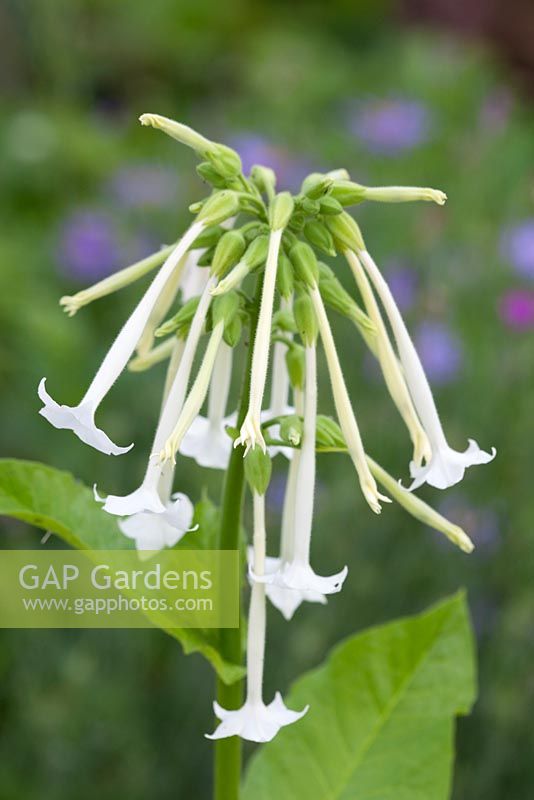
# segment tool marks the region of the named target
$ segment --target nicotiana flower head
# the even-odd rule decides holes
[[[70,317],[91,302],[115,292],[153,272],[152,279],[119,332],[77,406],[60,405],[46,391],[44,378],[39,387],[43,416],[57,428],[71,429],[82,441],[106,454],[121,455],[131,448],[117,445],[96,423],[96,412],[125,367],[137,374],[167,361],[161,408],[153,411],[154,436],[140,485],[124,495],[100,494],[95,485],[95,498],[144,557],[165,547],[173,547],[194,527],[195,509],[179,480],[192,457],[200,466],[227,471],[225,492],[236,490],[231,502],[240,507],[245,474],[254,510],[253,544],[248,549],[250,600],[247,640],[247,694],[240,709],[214,704],[220,723],[210,739],[236,735],[255,741],[269,741],[283,727],[299,720],[308,709],[288,710],[278,692],[270,703],[264,702],[263,675],[265,656],[266,598],[289,620],[303,603],[323,604],[342,589],[348,570],[346,565],[333,574],[318,559],[313,537],[322,535],[315,517],[316,455],[328,452],[346,453],[354,467],[361,497],[373,512],[380,513],[384,503],[395,501],[423,525],[434,527],[467,554],[474,548],[467,534],[417,497],[412,491],[425,482],[441,490],[460,481],[469,465],[489,462],[495,454],[482,451],[472,439],[463,453],[449,446],[423,366],[385,278],[370,255],[358,225],[345,208],[364,202],[446,202],[445,192],[425,187],[367,187],[352,181],[344,169],[308,175],[297,193],[278,192],[274,170],[258,163],[245,175],[238,153],[182,124],[156,114],[143,114],[141,124],[160,130],[193,150],[201,160],[196,171],[210,188],[208,196],[189,207],[195,218],[183,233],[173,231],[168,246],[60,302]],[[359,393],[353,394],[333,332],[330,313],[341,314],[362,340],[351,347],[365,346],[378,361],[391,400],[391,425],[400,417],[413,444],[407,458],[413,482],[407,490],[368,454]],[[278,453],[288,476],[277,552],[270,549],[265,520],[265,495],[271,477],[271,461]],[[318,359],[325,362],[337,420],[319,413]],[[343,255],[355,279],[359,294],[353,297],[338,278],[344,265],[339,258],[327,265],[320,258]],[[220,545],[229,550],[226,538],[230,501],[220,515]],[[202,528],[191,539],[191,547],[206,545]],[[373,515],[357,514],[359,526]]]

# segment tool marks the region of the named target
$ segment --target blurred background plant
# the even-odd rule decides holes
[[[533,437],[534,249],[534,117],[531,109],[533,8],[529,2],[458,3],[461,15],[439,0],[307,3],[194,0],[154,0],[148,5],[115,0],[2,0],[0,7],[0,212],[4,227],[0,241],[0,347],[2,455],[41,460],[120,491],[130,485],[151,439],[161,374],[126,375],[102,411],[117,441],[131,441],[131,431],[145,431],[128,460],[109,459],[51,428],[37,414],[36,385],[44,373],[55,396],[75,399],[129,309],[136,287],[82,310],[73,321],[63,316],[56,301],[175,238],[187,218],[187,204],[203,193],[190,156],[175,144],[141,129],[136,120],[142,111],[156,111],[184,121],[239,150],[246,167],[259,161],[275,168],[283,185],[293,189],[307,172],[345,166],[360,183],[434,185],[449,193],[447,207],[360,207],[357,216],[411,326],[454,445],[462,446],[468,433],[500,453],[495,462],[443,496],[428,488],[422,494],[467,530],[478,546],[471,557],[463,556],[393,506],[377,518],[368,513],[340,456],[321,457],[315,545],[318,557],[351,567],[343,593],[320,610],[302,608],[291,632],[271,608],[271,644],[284,658],[270,660],[267,693],[320,662],[329,646],[354,630],[419,610],[460,585],[467,586],[479,645],[481,694],[473,716],[460,722],[454,799],[527,797],[534,793],[533,733],[534,547],[529,441]],[[44,800],[138,798],[199,797],[208,792],[211,744],[201,737],[211,726],[211,698],[204,692],[209,670],[198,656],[185,658],[175,641],[148,631],[2,631],[0,655],[0,796]],[[402,477],[408,443],[374,365],[364,357],[350,325],[338,320],[336,336],[370,451]],[[5,523],[2,547],[39,547],[39,534],[22,524]],[[216,498],[220,477],[207,475],[190,461],[182,490],[198,497],[202,481]],[[275,474],[269,492],[269,521],[274,531],[280,520],[283,479]]]

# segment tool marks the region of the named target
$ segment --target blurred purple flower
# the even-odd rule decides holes
[[[481,127],[494,133],[500,133],[506,126],[510,118],[514,104],[514,98],[512,93],[507,87],[499,87],[493,91],[486,97],[481,106],[479,114],[479,122]]]
[[[120,265],[120,247],[117,229],[109,216],[100,211],[85,209],[79,209],[71,214],[64,222],[60,233],[59,258],[65,272],[83,281],[95,281],[115,271]]]
[[[424,321],[419,326],[415,334],[415,344],[428,377],[434,383],[443,384],[453,380],[461,369],[463,359],[460,341],[444,323],[440,322]]]
[[[534,292],[530,290],[513,290],[504,294],[500,301],[499,313],[503,322],[511,328],[518,330],[526,330],[534,327]]]
[[[392,261],[385,264],[384,270],[384,274],[398,306],[400,310],[404,312],[410,309],[414,304],[417,288],[418,281],[416,272],[408,267],[400,261]]]
[[[162,207],[173,203],[177,197],[177,184],[176,177],[170,170],[158,165],[147,163],[139,163],[123,167],[114,174],[110,181],[110,189],[115,198],[123,207],[130,208]]]
[[[501,255],[507,262],[511,264],[515,271],[523,276],[530,278],[534,278],[534,218],[530,218],[510,227],[506,228],[501,235],[500,246]]]
[[[240,154],[243,164],[243,170],[246,175],[255,164],[260,164],[272,168],[275,172],[282,188],[293,189],[298,189],[303,179],[310,172],[311,166],[302,159],[298,159],[283,147],[276,146],[260,135],[253,133],[242,133],[232,137],[229,143]]]
[[[412,149],[426,142],[429,138],[431,126],[431,116],[428,108],[420,102],[411,99],[393,98],[376,98],[361,104],[352,112],[349,122],[349,130],[358,137],[369,151],[380,155],[393,156]]]

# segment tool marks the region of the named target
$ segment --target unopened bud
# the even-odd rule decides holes
[[[224,322],[225,326],[231,322],[238,312],[240,307],[240,299],[238,294],[232,291],[216,298],[213,302],[212,312],[213,324],[214,328],[220,321]]]
[[[169,118],[157,114],[145,113],[138,118],[143,126],[149,126],[161,130],[176,140],[185,145],[190,147],[200,154],[205,157],[208,151],[213,147],[214,143],[191,128],[183,124]]]
[[[342,448],[346,447],[342,432],[338,424],[331,418],[324,415],[318,415],[316,422],[316,443],[318,448]]]
[[[232,178],[241,173],[242,169],[241,159],[238,153],[231,148],[225,145],[217,143],[213,143],[209,151],[204,154],[206,158],[223,178]]]
[[[174,316],[167,320],[158,327],[154,334],[157,338],[166,336],[176,331],[178,335],[188,328],[192,320],[198,306],[200,298],[198,295],[189,299]]]
[[[309,347],[314,344],[317,338],[318,330],[318,325],[312,301],[307,293],[300,293],[295,302],[293,308],[295,320],[299,334],[304,344]]]
[[[272,328],[289,333],[293,333],[297,332],[297,329],[293,313],[288,309],[280,309],[273,315],[272,324]]]
[[[216,188],[221,189],[226,186],[226,180],[215,168],[210,162],[206,161],[197,165],[196,170],[200,178],[204,181],[210,184]]]
[[[293,213],[294,207],[294,202],[290,192],[283,192],[275,196],[269,208],[269,223],[272,231],[280,230],[285,228],[289,222]]]
[[[425,187],[414,187],[393,186],[389,187],[362,187],[364,190],[364,199],[373,201],[391,203],[396,203],[420,201],[433,202],[439,205],[444,205],[447,199],[447,195],[442,191]]]
[[[364,240],[359,227],[355,220],[345,211],[341,214],[333,216],[325,217],[325,221],[333,237],[337,249],[341,252],[348,250],[357,251],[365,250]]]
[[[212,274],[220,278],[239,261],[245,250],[246,244],[244,237],[238,230],[231,230],[224,233],[218,242],[213,256],[211,268]]]
[[[238,198],[234,192],[227,190],[223,190],[215,193],[208,198],[201,209],[198,215],[198,220],[203,222],[206,226],[219,224],[237,213],[239,206],[239,202]]]
[[[343,207],[340,202],[333,197],[329,195],[320,199],[319,204],[320,209],[320,213],[324,215],[336,215],[342,213]]]
[[[271,168],[259,165],[254,165],[250,172],[250,178],[259,191],[266,194],[274,193],[276,185],[276,174]]]
[[[293,267],[290,258],[281,250],[278,257],[278,266],[276,280],[276,286],[281,296],[285,299],[290,298],[293,292],[294,284],[294,278]]]
[[[264,453],[260,447],[255,447],[249,451],[244,460],[244,466],[245,476],[252,490],[260,495],[264,495],[267,490],[270,481],[272,468],[271,459],[267,452]]]
[[[285,416],[280,423],[280,438],[285,442],[295,447],[301,443],[303,432],[303,423],[301,418],[297,414]]]
[[[256,237],[249,245],[243,257],[243,261],[249,270],[253,270],[265,263],[268,253],[269,239],[268,235],[263,234]]]
[[[304,234],[308,241],[318,249],[330,256],[335,256],[336,252],[332,235],[325,225],[317,220],[311,220],[304,225]]]
[[[295,389],[303,389],[305,378],[305,354],[304,349],[301,345],[293,344],[287,349],[285,358],[291,385]]]
[[[230,347],[234,348],[239,342],[241,338],[243,326],[242,320],[238,314],[237,314],[225,325],[223,337],[226,344]]]
[[[349,206],[361,203],[365,198],[365,187],[348,180],[342,180],[334,182],[331,193],[331,197],[338,201],[343,206]]]
[[[317,285],[319,277],[319,272],[317,259],[313,250],[306,242],[298,241],[290,251],[290,258],[296,274],[299,279],[304,282],[306,286],[313,288]]]
[[[307,215],[314,216],[318,214],[320,210],[320,206],[319,202],[308,197],[304,195],[304,197],[300,199],[299,204],[300,209]]]
[[[328,193],[333,183],[332,178],[321,173],[310,173],[304,180],[301,186],[301,192],[311,199],[317,199]]]

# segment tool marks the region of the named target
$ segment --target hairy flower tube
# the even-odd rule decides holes
[[[351,181],[345,169],[307,175],[298,193],[277,192],[275,172],[258,164],[245,176],[238,153],[178,122],[155,114],[144,114],[140,121],[191,148],[199,156],[198,175],[210,186],[207,196],[189,207],[196,218],[180,238],[175,231],[168,238],[176,243],[60,303],[71,316],[88,303],[118,290],[158,268],[150,285],[113,343],[78,406],[60,406],[46,393],[44,379],[40,384],[41,414],[56,427],[72,429],[81,440],[106,454],[124,454],[129,448],[116,446],[96,424],[95,416],[100,404],[126,366],[134,374],[158,369],[157,364],[168,363],[159,416],[142,483],[128,495],[94,496],[142,554],[176,545],[200,516],[177,482],[192,457],[200,466],[225,471],[219,535],[219,548],[248,551],[250,602],[246,652],[247,674],[246,700],[225,702],[220,688],[215,710],[220,723],[210,738],[240,737],[258,742],[271,740],[281,728],[299,720],[307,710],[288,710],[279,693],[266,705],[263,690],[266,632],[266,598],[290,621],[303,601],[320,605],[341,591],[348,574],[347,567],[330,576],[313,551],[316,457],[329,452],[346,453],[356,470],[360,492],[347,501],[379,513],[384,502],[397,502],[416,520],[439,531],[466,554],[474,548],[469,536],[411,492],[425,482],[441,490],[461,480],[468,465],[492,460],[473,440],[463,454],[452,449],[446,440],[424,369],[384,277],[370,256],[357,223],[345,208],[368,200],[394,203],[421,199],[442,205],[447,197],[439,190],[414,187],[365,187]],[[352,348],[368,348],[379,361],[386,387],[411,438],[410,472],[414,483],[407,490],[366,452],[365,418],[357,409],[364,386],[354,395],[328,317],[332,310],[349,321],[349,334],[358,328]],[[279,452],[278,466],[288,472],[279,537],[266,528],[265,499],[271,475],[271,461]],[[246,478],[252,503],[254,528],[251,547],[243,543],[241,510]],[[321,384],[327,371],[337,421],[320,413]],[[359,300],[342,287],[338,254],[349,263],[359,291]],[[226,659],[238,666],[241,658],[241,630],[236,632]],[[191,546],[206,547],[202,521]],[[358,525],[372,524],[372,514],[358,513]],[[400,422],[392,407],[391,427]]]

